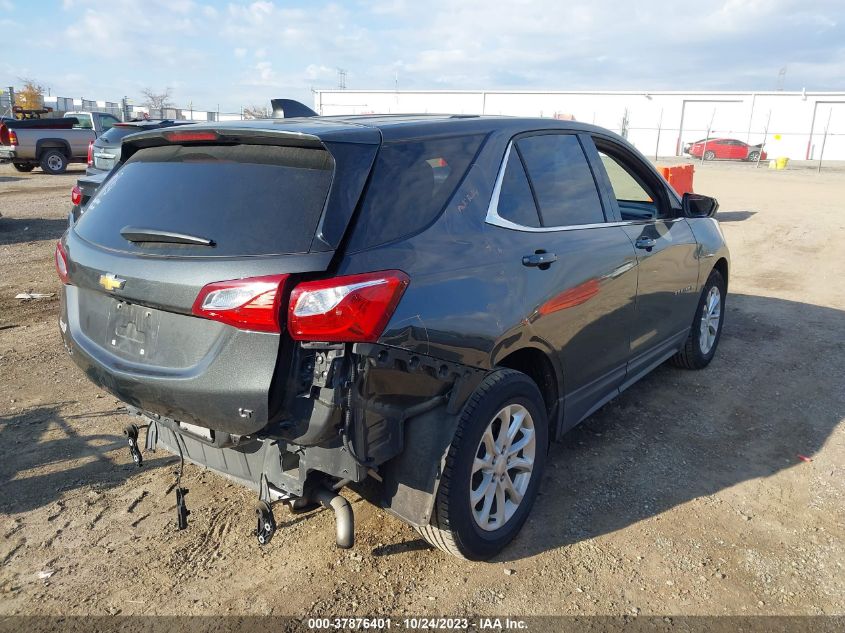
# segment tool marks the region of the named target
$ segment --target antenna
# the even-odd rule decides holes
[[[338,90],[346,90],[346,81],[347,71],[342,68],[337,68],[338,82]]]

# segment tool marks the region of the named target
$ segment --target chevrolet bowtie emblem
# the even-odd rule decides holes
[[[122,289],[127,281],[118,277],[112,273],[107,273],[99,277],[99,284],[108,291],[113,291]]]

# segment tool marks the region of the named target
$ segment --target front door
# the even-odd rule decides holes
[[[686,339],[698,300],[698,274],[697,243],[686,219],[680,216],[680,205],[665,183],[635,154],[621,145],[603,137],[594,137],[601,161],[600,177],[607,178],[622,226],[635,249],[638,266],[638,285],[635,315],[631,332],[628,380],[636,379],[644,371],[661,362]]]

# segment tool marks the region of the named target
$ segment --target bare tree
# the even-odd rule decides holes
[[[174,107],[174,103],[171,101],[172,93],[172,88],[166,87],[163,91],[157,92],[150,88],[147,88],[141,91],[141,93],[145,100],[143,105],[144,105],[152,110],[160,110]]]
[[[272,117],[272,110],[266,106],[259,106],[253,104],[253,105],[243,107],[243,114],[245,119],[267,119]]]

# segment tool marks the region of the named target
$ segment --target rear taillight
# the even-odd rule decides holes
[[[348,342],[375,342],[386,326],[410,281],[409,277],[402,271],[393,270],[338,277],[330,279],[300,283],[291,291],[287,327],[293,339],[303,341]]]
[[[5,145],[10,145],[10,132],[7,126],[0,124],[0,144]]]
[[[89,141],[87,156],[87,163],[88,167],[92,167],[94,163],[93,154],[93,145],[94,145],[93,141]]]
[[[73,205],[78,206],[82,203],[82,194],[81,190],[78,185],[73,185],[71,193],[71,201]]]
[[[61,241],[58,241],[56,245],[55,254],[55,263],[58,275],[63,284],[69,284],[69,278],[67,256]]]
[[[9,130],[9,145],[11,146],[15,146],[19,145],[18,139],[15,131],[13,130]]]
[[[193,305],[192,312],[196,316],[222,322],[240,329],[277,333],[281,331],[281,303],[288,274],[281,274],[212,283],[203,287]]]

